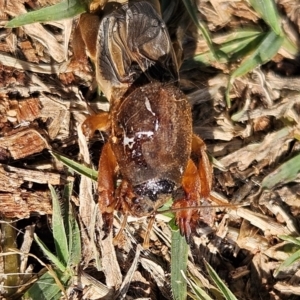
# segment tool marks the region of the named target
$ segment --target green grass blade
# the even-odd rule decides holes
[[[231,74],[230,79],[228,83],[226,94],[226,99],[228,107],[231,106],[229,94],[232,85],[236,77],[242,76],[246,74],[255,68],[271,60],[277,53],[283,42],[284,38],[271,31],[266,33],[265,37],[257,48],[250,56],[246,57],[240,66]]]
[[[72,233],[71,230],[72,230],[70,227],[70,218],[71,204],[70,202],[73,190],[74,183],[73,181],[69,181],[64,187],[62,198],[64,203],[62,207],[63,209],[63,219],[66,236],[69,238]],[[74,172],[71,170],[69,171],[70,175],[74,175]],[[70,245],[68,242],[68,246],[70,247]]]
[[[219,49],[221,52],[227,54],[218,61],[222,63],[226,63],[232,60],[236,60],[244,57],[256,49],[261,42],[265,34],[258,31],[254,31],[245,30],[237,32],[231,33],[226,36]],[[212,63],[217,61],[216,60],[211,52],[208,51],[201,54],[197,55],[192,59],[186,60],[183,63],[181,70],[187,70],[195,67],[195,62],[197,62],[208,66]]]
[[[300,238],[296,238],[291,236],[284,235],[280,235],[279,238],[283,240],[294,244],[300,246]]]
[[[70,205],[69,218],[69,226],[70,230],[69,241],[69,257],[68,266],[70,267],[75,266],[79,264],[81,259],[81,243],[80,232],[78,224],[75,218],[74,213],[71,206]]]
[[[54,255],[40,239],[35,233],[34,235],[34,239],[35,241],[39,246],[45,255],[51,262],[54,265],[62,272],[65,272],[66,268],[66,266]]]
[[[246,38],[250,38],[259,36],[262,32],[260,29],[253,28],[249,27],[250,28],[241,28],[243,29],[238,28],[234,31],[226,33],[227,34],[222,34],[222,37],[225,37],[225,43],[230,41],[234,41]]]
[[[77,265],[80,261],[81,257],[81,245],[80,232],[71,203],[70,203],[73,190],[73,181],[66,184],[64,188],[63,199],[65,199],[65,204],[64,206],[66,211],[64,219],[64,224],[66,231],[66,235],[68,238],[68,247],[69,259],[67,265],[68,267],[72,267]]]
[[[187,297],[187,283],[184,279],[181,272],[186,273],[187,268],[188,254],[189,247],[184,237],[181,236],[179,230],[172,230],[171,255],[171,285],[173,296],[175,300],[185,300]]]
[[[94,170],[72,160],[62,155],[52,152],[51,153],[52,155],[61,162],[72,170],[81,175],[83,175],[95,181],[97,181],[97,171]]]
[[[56,193],[54,189],[50,184],[49,186],[51,193],[53,208],[52,220],[53,232],[54,241],[57,255],[59,260],[66,266],[69,259],[68,240],[66,233],[63,214],[69,213],[65,211],[63,212],[60,205],[59,200]]]
[[[187,276],[183,273],[182,275],[189,285],[195,294],[195,298],[193,295],[193,299],[204,300],[213,300],[205,291],[204,289],[203,289],[199,286],[192,280],[186,277]]]
[[[287,183],[292,181],[296,178],[300,171],[300,154],[299,154],[281,165],[274,171],[265,177],[262,182],[261,187],[267,189],[271,189],[277,185],[280,184]]]
[[[226,300],[237,300],[237,298],[235,296],[226,285],[220,278],[210,265],[204,260],[205,265],[208,273],[210,277],[216,285],[221,293],[223,294]]]
[[[230,61],[236,61],[240,59],[242,59],[254,51],[255,51],[262,41],[264,37],[264,33],[259,32],[257,35],[249,36],[243,38],[235,39],[235,40],[223,43],[220,49],[222,52],[226,53],[226,54]]]
[[[167,212],[165,212],[163,211],[170,210],[173,203],[174,202],[172,198],[170,198],[167,202],[163,204],[163,206],[157,209],[158,212],[162,212],[163,215],[168,217],[172,219],[173,217],[174,219],[174,213],[169,211]],[[174,223],[175,229],[176,230],[179,228],[177,227],[176,227],[175,223]],[[175,222],[174,221],[173,219],[172,222]]]
[[[281,27],[281,20],[274,0],[249,0],[250,3],[254,9],[262,18],[271,28],[274,32],[275,34],[283,36],[283,31]]]
[[[275,278],[276,277],[280,271],[281,270],[284,268],[291,266],[293,263],[300,259],[300,250],[299,250],[294,253],[282,263],[274,273]]]
[[[199,287],[194,284],[193,283],[192,288],[193,290],[197,298],[197,299],[202,300],[212,300],[214,299],[210,297],[203,289]]]
[[[61,299],[62,295],[62,292],[59,286],[52,275],[48,272],[44,273],[34,284],[34,285],[30,287],[24,296],[24,299],[29,299],[50,300],[57,300]],[[59,276],[59,274],[57,274],[62,285],[66,286],[70,278],[66,276]]]
[[[26,13],[15,18],[8,22],[6,26],[8,28],[12,28],[37,22],[45,22],[49,21],[60,20],[73,17],[77,15],[86,11],[87,9],[86,3],[82,0],[66,0],[52,6],[46,7],[39,10]]]
[[[61,291],[57,284],[56,283],[53,277],[47,272],[48,273],[43,274],[35,284],[27,291],[25,295],[25,299],[33,299],[48,300],[50,299],[55,300],[59,300],[61,297]]]
[[[221,55],[221,53],[217,52],[214,46],[208,30],[205,25],[201,22],[200,22],[196,13],[197,8],[196,7],[192,0],[182,0],[192,20],[195,24],[201,31],[204,38],[214,58],[218,60]]]
[[[284,39],[280,36],[276,35],[273,31],[267,33],[261,43],[258,47],[250,56],[246,58],[239,68],[234,71],[231,76],[234,78],[244,75],[258,66],[263,64],[271,60],[277,53],[282,44],[283,40]]]

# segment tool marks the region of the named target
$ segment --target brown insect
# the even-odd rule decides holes
[[[153,216],[158,209],[172,197],[174,202],[172,208],[188,208],[176,211],[176,221],[182,234],[188,241],[199,218],[198,211],[201,198],[206,198],[210,195],[212,178],[212,169],[205,151],[206,147],[203,141],[192,132],[192,122],[191,109],[186,96],[176,85],[178,81],[178,60],[165,24],[158,9],[149,1],[139,1],[115,7],[109,12],[104,13],[99,19],[96,15],[91,16],[86,14],[81,17],[77,40],[81,45],[85,44],[95,65],[97,83],[110,102],[110,110],[88,118],[83,125],[84,131],[91,135],[96,129],[106,132],[109,137],[108,142],[104,145],[99,162],[98,181],[99,204],[103,219],[105,233],[111,232],[114,210],[122,211],[125,218],[129,215],[140,217],[145,216]],[[121,179],[121,184],[116,188],[116,179]]]

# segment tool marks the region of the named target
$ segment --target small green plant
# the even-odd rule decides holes
[[[207,294],[201,287],[191,280],[186,277],[187,272],[188,258],[189,246],[187,243],[185,238],[181,236],[178,227],[175,223],[174,215],[168,211],[165,215],[172,218],[169,224],[171,228],[172,235],[171,248],[171,286],[174,299],[179,300],[183,300],[187,298],[187,285],[188,283],[194,292],[193,299],[212,299],[208,296],[202,296]],[[218,276],[217,274],[207,262],[205,262],[208,274],[210,278],[215,284],[218,287],[211,286],[211,290],[212,294],[217,294],[223,297],[227,300],[237,300],[233,294]],[[69,168],[81,175],[87,176],[96,181],[97,179],[97,172],[70,159],[58,154],[52,153],[54,157],[65,164]],[[172,203],[172,201],[168,201],[163,207],[158,210],[160,211],[169,210]]]
[[[230,93],[232,85],[237,77],[245,75],[257,67],[270,61],[278,52],[280,48],[284,48],[288,52],[294,55],[298,53],[297,46],[289,40],[281,26],[282,21],[277,10],[276,4],[274,0],[249,0],[251,6],[267,25],[268,29],[265,31],[259,27],[255,28],[248,28],[238,29],[233,32],[228,33],[222,37],[222,42],[219,47],[217,43],[217,38],[211,37],[209,32],[203,24],[199,20],[194,6],[191,0],[182,0],[193,21],[201,31],[206,42],[209,47],[209,51],[195,56],[192,60],[184,62],[183,69],[188,68],[196,62],[200,62],[208,66],[217,61],[221,63],[236,63],[238,59],[242,61],[239,66],[230,73],[226,93],[226,98],[227,106],[231,108]]]
[[[185,238],[180,235],[177,225],[175,224],[174,215],[169,212],[165,214],[173,219],[169,222],[172,229],[171,257],[171,285],[173,294],[175,299],[186,299],[187,291],[187,286],[186,282],[182,276],[181,272],[186,273],[187,268],[188,254],[189,246],[186,241]],[[77,173],[88,177],[95,181],[97,180],[97,172],[64,156],[52,152],[53,156],[64,164],[69,168]],[[162,210],[170,209],[170,207],[172,202],[168,201],[161,209]]]
[[[280,184],[282,184],[290,182],[296,179],[297,175],[299,174],[300,168],[300,154],[299,154],[294,157],[280,165],[279,167],[265,177],[262,182],[261,187],[264,189],[268,189],[270,190]]]
[[[229,107],[231,106],[229,94],[231,86],[235,79],[236,78],[244,75],[251,71],[257,67],[269,61],[277,54],[279,49],[283,46],[284,41],[288,42],[283,31],[281,27],[281,20],[275,4],[274,0],[250,0],[249,2],[254,9],[261,17],[269,27],[269,31],[261,33],[263,35],[254,45],[254,49],[250,49],[249,54],[251,55],[245,57],[239,67],[232,72],[229,79],[226,94],[226,100]]]
[[[55,249],[55,254],[53,254],[35,233],[34,239],[51,263],[51,266],[47,266],[45,272],[29,289],[26,293],[24,299],[30,299],[53,300],[60,299],[62,293],[66,296],[66,289],[71,283],[73,278],[76,274],[76,270],[81,258],[81,247],[80,232],[70,204],[70,199],[72,192],[72,184],[70,183],[65,188],[63,198],[65,202],[62,204],[59,200],[57,195],[53,187],[49,186],[51,193],[53,204],[52,226]]]
[[[276,271],[275,269],[274,276],[276,277],[282,269],[283,269],[290,266],[297,261],[299,261],[300,259],[300,238],[296,238],[291,236],[281,235],[283,236],[279,236],[279,238],[287,242],[288,242],[289,245],[293,246],[293,254],[292,254],[284,261],[282,263],[277,269]]]
[[[228,300],[237,300],[237,299],[234,295],[209,264],[204,259],[204,265],[205,263],[206,270],[210,279],[214,284],[215,285],[211,285],[210,283],[207,284],[206,289],[203,288],[203,284],[199,282],[200,281],[192,276],[191,275],[188,279],[183,273],[183,276],[191,288],[194,294],[190,293],[189,295],[192,299],[199,300],[225,299]],[[213,296],[213,298],[209,296],[207,292],[206,291],[208,289]]]

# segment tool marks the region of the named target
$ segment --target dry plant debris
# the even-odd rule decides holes
[[[88,178],[67,173],[67,169],[50,155],[49,149],[90,166],[96,166],[104,137],[100,135],[88,145],[79,126],[92,111],[107,110],[109,105],[102,101],[95,102],[95,85],[92,66],[87,62],[80,66],[72,61],[72,38],[77,19],[27,25],[16,29],[5,28],[7,20],[26,12],[26,8],[35,9],[57,1],[30,1],[8,0],[0,3],[0,185],[1,249],[3,254],[13,247],[24,253],[33,251],[37,257],[41,252],[32,246],[32,235],[34,230],[49,243],[53,243],[45,215],[51,215],[51,202],[48,183],[58,188],[73,180],[76,187],[72,198],[80,226],[82,243],[82,258],[77,277],[67,291],[68,299],[172,299],[170,288],[170,248],[171,232],[164,219],[157,221],[150,236],[150,250],[140,248],[148,225],[146,220],[130,220],[119,244],[115,247],[111,239],[102,240],[97,206],[95,202],[95,184]],[[228,110],[224,97],[230,73],[237,67],[237,63],[212,62],[208,68],[189,61],[209,49],[192,21],[183,38],[184,61],[181,74],[181,87],[188,95],[193,110],[194,131],[204,139],[214,160],[214,190],[231,204],[248,206],[229,209],[220,207],[210,211],[214,220],[215,228],[200,227],[190,248],[188,268],[189,274],[208,289],[212,287],[204,272],[203,257],[211,264],[238,299],[296,299],[300,296],[298,262],[283,269],[275,277],[274,272],[289,255],[284,250],[289,244],[280,240],[279,235],[299,236],[300,204],[299,176],[278,184],[268,191],[261,190],[263,179],[275,172],[280,165],[299,154],[300,106],[299,57],[281,50],[270,62],[235,80],[230,95],[233,106]],[[248,1],[196,0],[199,18],[205,21],[217,45],[223,45],[225,34],[244,27],[265,29],[266,25]],[[7,271],[5,256],[0,256],[0,294],[7,299],[15,299],[26,290],[27,284],[36,279],[41,266],[24,255],[17,269],[20,274],[17,279],[5,275]],[[276,3],[283,20],[284,32],[299,46],[300,8],[299,0],[278,0]],[[114,226],[117,233],[121,222],[116,214]],[[9,285],[24,285],[24,288],[5,288]],[[12,239],[7,239],[7,234],[12,234]]]

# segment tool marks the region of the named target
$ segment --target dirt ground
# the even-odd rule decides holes
[[[32,241],[33,230],[53,252],[54,244],[51,229],[52,203],[49,184],[59,193],[68,182],[74,182],[72,204],[81,230],[82,254],[79,272],[87,281],[75,282],[67,288],[68,299],[105,299],[99,286],[105,285],[108,300],[116,296],[120,299],[173,299],[170,288],[171,231],[166,217],[157,218],[150,235],[150,246],[147,250],[141,246],[147,230],[147,220],[129,220],[123,235],[117,246],[113,246],[112,237],[102,241],[96,198],[96,184],[91,179],[71,172],[50,153],[60,154],[96,170],[103,143],[108,137],[98,132],[88,141],[84,136],[80,126],[89,114],[109,109],[109,104],[96,88],[94,68],[89,59],[80,65],[74,60],[72,40],[78,17],[64,20],[35,23],[17,28],[4,28],[8,20],[29,10],[55,4],[56,1],[36,1],[0,0],[0,185],[1,253],[7,253],[12,248],[31,253],[48,263],[40,249]],[[210,263],[238,299],[299,299],[299,261],[276,272],[281,263],[300,248],[282,240],[280,236],[299,237],[300,205],[299,169],[300,97],[300,63],[298,54],[289,54],[281,48],[271,60],[235,80],[230,91],[231,107],[226,104],[225,94],[230,74],[238,67],[243,58],[230,61],[213,61],[205,65],[193,58],[210,50],[198,29],[191,20],[182,37],[183,61],[180,71],[180,87],[187,95],[192,108],[194,132],[204,140],[213,165],[213,178],[212,197],[221,198],[223,202],[233,204],[231,208],[222,207],[219,202],[207,202],[215,207],[200,209],[200,219],[212,219],[212,226],[199,225],[191,241],[188,268],[189,275],[201,283],[203,288],[211,291],[211,283],[204,268],[203,259]],[[267,26],[247,1],[196,1],[199,19],[205,22],[217,46],[222,44],[227,33],[248,27],[265,31]],[[8,270],[7,256],[0,256],[0,291],[5,299],[18,299],[26,289],[20,286],[34,279],[44,267],[32,257],[24,262],[17,261],[13,269]],[[277,0],[277,4],[285,33],[299,47],[300,1]],[[117,234],[123,217],[116,213],[113,236]],[[16,282],[5,275],[12,270],[20,274]],[[281,165],[289,175],[282,175]],[[19,286],[7,290],[4,286]],[[212,299],[222,299],[213,294]]]

